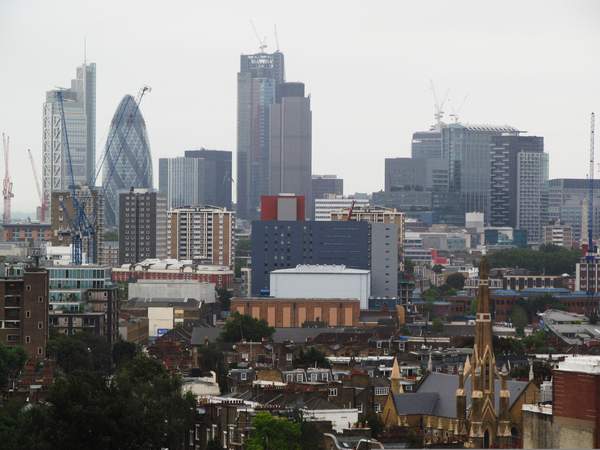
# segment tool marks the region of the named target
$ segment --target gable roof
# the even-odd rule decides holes
[[[456,418],[456,391],[458,387],[458,376],[449,374],[437,373],[429,373],[415,393],[397,394],[393,395],[394,404],[398,415],[413,415],[417,414],[430,415],[441,417]],[[513,380],[507,380],[507,386],[510,394],[509,409],[514,403],[525,389],[529,383]],[[499,406],[499,400],[500,382],[495,382],[495,407],[498,412]],[[465,382],[465,392],[471,392],[471,376]],[[470,408],[470,396],[467,394],[467,408]]]

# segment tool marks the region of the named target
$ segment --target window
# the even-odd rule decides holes
[[[25,310],[25,318],[31,318],[31,311],[27,310],[26,312]]]
[[[381,405],[379,403],[375,403],[374,405],[374,409],[376,413],[380,413],[381,411]]]
[[[27,291],[31,291],[31,285],[26,285],[26,289]]]
[[[246,381],[247,379],[247,373],[245,372],[241,372],[240,375],[240,380],[242,381]]]
[[[31,343],[31,337],[29,336],[25,336],[25,343],[27,344]]]
[[[293,382],[293,374],[286,374],[286,382]]]
[[[248,361],[249,355],[248,353],[242,353],[242,360],[247,361]]]
[[[363,405],[364,404],[360,403],[358,405],[358,412],[361,413],[363,412]]]
[[[377,341],[376,344],[376,346],[378,349],[382,348],[382,343],[381,341]]]
[[[42,328],[43,330],[43,322],[39,321],[37,327],[37,328],[41,330]]]
[[[38,355],[42,355],[43,354],[43,350],[42,347],[38,347],[37,349],[37,353]]]
[[[317,381],[317,373],[311,373],[311,381]]]
[[[286,361],[291,362],[293,359],[293,354],[291,353],[287,353],[286,356]]]
[[[302,373],[298,373],[296,376],[296,381],[298,382],[302,382],[303,380],[303,375]]]
[[[331,396],[337,396],[338,394],[337,395],[337,391],[338,393],[337,388],[329,388],[329,392],[328,395]]]
[[[375,387],[375,395],[379,395],[380,396],[384,395],[388,395],[389,391],[389,387]]]

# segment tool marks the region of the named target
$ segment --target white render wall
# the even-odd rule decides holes
[[[351,268],[348,272],[311,272],[273,271],[270,275],[270,296],[277,298],[294,298],[299,299],[303,298],[334,299],[359,299],[361,309],[368,309],[368,300],[370,296],[371,284],[370,280],[371,276],[369,271],[363,270],[354,272]]]
[[[180,280],[139,280],[134,283],[129,283],[128,290],[128,299],[137,298],[192,298],[204,303],[214,303],[216,296],[214,283]]]
[[[164,329],[169,330],[173,329],[174,323],[174,312],[172,307],[148,307],[148,333],[149,337],[158,337],[158,329]]]
[[[303,409],[303,418],[309,421],[313,420],[316,421],[331,421],[332,427],[334,431],[341,433],[345,428],[349,428],[358,422],[358,409],[343,409],[321,410],[315,410]]]

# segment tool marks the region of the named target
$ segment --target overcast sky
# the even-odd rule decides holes
[[[240,54],[256,52],[258,44],[250,23],[251,18],[274,51],[273,24],[277,24],[280,48],[286,57],[286,80],[303,81],[312,97],[313,123],[313,173],[333,173],[345,179],[345,192],[371,192],[383,188],[384,157],[410,156],[411,132],[428,128],[433,121],[434,106],[428,80],[433,80],[441,97],[448,88],[456,106],[469,95],[459,114],[464,122],[509,124],[545,138],[545,147],[550,156],[550,177],[585,177],[587,173],[590,111],[600,111],[600,1],[460,1],[323,1],[244,1],[0,0],[0,130],[12,136],[11,169],[14,185],[13,211],[33,211],[38,202],[26,150],[32,148],[41,175],[42,105],[46,89],[68,85],[83,57],[83,41],[86,36],[88,61],[97,63],[97,153],[103,150],[110,121],[121,98],[147,84],[154,88],[142,104],[154,159],[154,182],[157,186],[157,158],[181,155],[186,148],[201,147],[232,150],[236,150],[236,79]]]

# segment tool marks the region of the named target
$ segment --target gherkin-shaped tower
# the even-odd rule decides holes
[[[132,95],[126,95],[121,101],[113,117],[105,148],[106,158],[103,168],[103,186],[105,194],[105,226],[110,227],[118,226],[119,220],[119,193],[128,191],[132,188],[152,188],[152,164],[150,148],[144,119]]]

